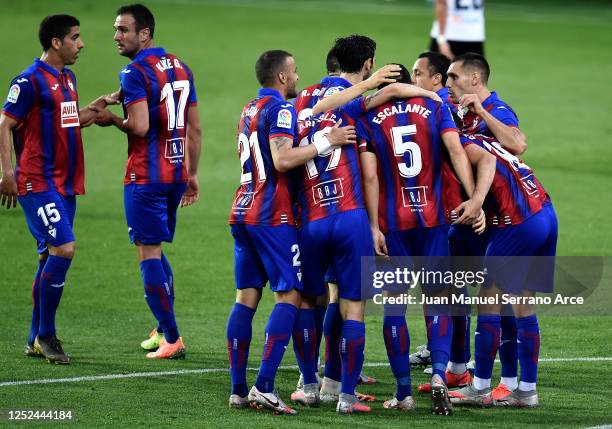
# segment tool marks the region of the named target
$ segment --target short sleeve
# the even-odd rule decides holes
[[[189,79],[190,85],[190,91],[188,99],[188,104],[191,105],[196,105],[198,101],[196,93],[196,90],[194,82],[194,76],[190,68],[185,64],[183,64],[185,67],[187,71]]]
[[[340,107],[338,110],[342,113],[351,117],[356,120],[361,116],[367,112],[365,104],[365,97],[361,96]]]
[[[442,134],[453,131],[457,133],[457,130],[452,114],[448,105],[444,103],[440,105],[440,112],[439,133]]]
[[[493,116],[501,122],[508,126],[513,127],[517,127],[518,129],[519,123],[518,118],[514,112],[509,106],[505,105],[496,105],[488,112]]]
[[[371,135],[363,121],[364,120],[358,120],[356,124],[357,139],[359,152],[367,152],[376,153],[375,148],[372,142],[373,139]]]
[[[275,137],[287,137],[293,139],[296,133],[297,125],[297,116],[293,104],[284,102],[278,102],[271,106],[268,112],[269,130],[269,138],[270,140]]]
[[[3,106],[3,113],[19,122],[25,119],[34,104],[35,91],[31,80],[27,77],[19,76],[12,81],[9,87],[9,90]]]
[[[147,99],[146,85],[146,81],[141,71],[134,67],[128,66],[121,71],[120,76],[120,83],[124,96],[124,104],[126,107],[133,103]]]

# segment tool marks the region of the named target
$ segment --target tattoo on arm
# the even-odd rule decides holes
[[[380,95],[381,90],[378,90],[377,92],[371,95],[366,96],[365,100],[364,101],[366,108],[368,108],[374,99]]]
[[[285,137],[279,137],[272,139],[275,144],[277,149],[281,149],[287,147],[291,148],[292,146],[292,139]]]

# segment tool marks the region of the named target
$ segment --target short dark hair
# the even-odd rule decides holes
[[[399,70],[400,75],[396,77],[395,78],[398,83],[412,84],[412,82],[409,70],[402,64],[398,63],[389,63],[396,65],[400,67],[400,72]],[[383,83],[379,85],[378,89],[381,89],[385,87],[391,83]]]
[[[60,15],[52,15],[44,18],[39,27],[39,40],[44,51],[51,49],[51,42],[53,38],[57,38],[61,40],[69,33],[72,27],[81,25],[77,18],[69,15],[62,14]]]
[[[151,11],[145,6],[141,4],[130,4],[132,5],[121,6],[117,11],[116,15],[132,15],[135,21],[136,33],[146,28],[149,28],[151,40],[154,36],[155,24],[155,20],[153,15]]]
[[[477,53],[472,52],[468,52],[455,58],[453,62],[461,62],[463,67],[470,67],[479,70],[482,76],[482,80],[485,84],[489,82],[488,81],[490,74],[490,67],[485,57]]]
[[[256,75],[257,79],[262,86],[269,86],[273,84],[278,73],[283,70],[286,63],[287,58],[292,57],[292,56],[289,52],[281,50],[271,50],[263,53],[258,59],[255,66]]]
[[[334,73],[338,73],[340,70],[340,66],[333,47],[332,48],[328,53],[326,59],[326,69],[328,74]]]
[[[376,48],[376,42],[367,36],[359,35],[352,35],[342,38],[338,38],[335,42],[333,49],[337,58],[341,71],[348,73],[356,73],[361,70],[366,60],[370,59],[374,59]]]
[[[420,54],[417,58],[424,58],[428,59],[428,68],[431,75],[437,74],[441,74],[442,78],[442,85],[446,85],[448,68],[450,67],[451,62],[449,58],[442,54],[438,52],[427,51]]]

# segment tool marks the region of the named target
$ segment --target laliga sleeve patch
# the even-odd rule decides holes
[[[18,99],[19,95],[21,91],[20,86],[16,84],[15,84],[10,87],[9,92],[7,98],[7,102],[14,103],[16,103]]]
[[[291,129],[292,127],[292,112],[287,109],[282,109],[278,111],[277,122],[277,127]]]
[[[325,98],[335,94],[341,91],[342,89],[341,87],[337,86],[336,86],[328,89],[325,93],[323,97]]]

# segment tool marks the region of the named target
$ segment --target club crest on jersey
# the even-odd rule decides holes
[[[9,92],[7,98],[7,102],[14,103],[16,103],[18,99],[20,92],[20,86],[16,84],[15,84],[10,87]]]
[[[74,91],[74,86],[71,80],[68,80],[67,83],[71,91]]]
[[[278,111],[277,122],[277,127],[291,129],[292,127],[292,113],[287,109],[282,109]]]
[[[76,101],[69,101],[67,102],[61,102],[60,108],[61,110],[61,127],[63,128],[80,126],[78,109]]]

